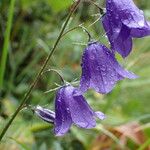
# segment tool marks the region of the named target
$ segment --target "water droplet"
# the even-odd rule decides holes
[[[96,70],[99,71],[100,67],[96,67]]]
[[[130,13],[134,16],[136,14],[133,12]]]
[[[141,10],[140,11],[140,12],[143,16],[143,11]]]
[[[103,71],[106,71],[106,67],[107,66],[103,65],[99,68]]]
[[[104,37],[107,38],[108,38],[106,34]]]
[[[129,24],[130,23],[129,19],[125,19],[124,22],[125,24]]]
[[[139,27],[140,26],[144,26],[144,21],[142,20],[138,22]]]
[[[85,85],[88,86],[88,83],[86,81]]]
[[[114,84],[114,81],[110,81],[111,84]]]
[[[83,122],[79,122],[80,126],[85,127],[87,126],[87,123]]]
[[[95,56],[94,55],[90,55],[90,59],[93,60],[95,59]]]
[[[111,72],[111,77],[114,77],[115,75],[115,73],[113,72]]]
[[[107,85],[107,81],[104,81],[104,84]]]
[[[102,72],[102,75],[105,76],[106,74],[106,72]]]
[[[111,0],[106,1],[109,3],[111,3]]]
[[[113,68],[108,67],[108,71],[110,71],[111,73],[112,69]]]
[[[115,18],[118,19],[119,19],[119,15],[117,13]]]

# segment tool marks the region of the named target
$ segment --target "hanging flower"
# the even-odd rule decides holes
[[[88,104],[82,95],[77,96],[73,96],[76,94],[77,89],[71,86],[66,86],[62,88],[57,92],[55,103],[55,110],[56,114],[55,123],[55,133],[57,136],[61,136],[65,134],[69,129],[70,128],[72,123],[73,123],[79,127],[88,129],[96,126],[96,122],[95,121],[94,116],[97,117],[102,120],[103,118],[104,120],[105,116],[102,112],[94,112],[90,106]]]
[[[95,117],[97,117],[102,120],[106,117],[105,116],[102,112],[98,111],[99,112],[94,112],[90,106],[88,104],[82,95],[76,96],[73,95],[76,93],[77,89],[69,85],[70,86],[65,86],[61,88],[57,91],[55,102],[55,113],[50,110],[46,109],[43,108],[39,106],[34,110],[37,115],[43,120],[50,123],[54,123],[54,131],[56,135],[57,136],[61,136],[65,134],[70,128],[72,124],[73,123],[79,127],[88,129],[96,126],[96,122],[94,118]]]
[[[113,88],[117,82],[117,81],[121,80],[125,78],[134,79],[138,77],[134,74],[128,71],[123,69],[119,64],[115,58],[114,54],[105,46],[97,42],[92,42],[94,43],[89,43],[86,49],[84,50],[82,58],[82,65],[81,63],[82,69],[82,75],[80,81],[79,92],[77,93],[82,94],[85,92],[90,88],[95,89],[95,91],[96,91],[103,94],[109,93]]]
[[[138,9],[137,7],[132,0],[106,0],[106,14],[103,18],[102,20],[103,24],[105,30],[111,45],[111,49],[114,51],[116,51],[124,57],[127,57],[131,51],[132,49],[132,38],[142,38],[142,37],[150,35],[150,22],[146,21],[142,10]]]

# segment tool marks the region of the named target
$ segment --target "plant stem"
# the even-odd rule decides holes
[[[33,89],[40,78],[49,61],[55,50],[61,38],[68,23],[70,19],[70,18],[74,12],[77,8],[81,0],[79,0],[75,2],[70,11],[63,26],[53,47],[46,59],[43,65],[40,70],[35,79],[31,85],[29,89],[22,100],[20,104],[13,115],[12,116],[11,118],[6,125],[2,131],[0,135],[0,141],[1,141],[6,132],[15,118],[24,105],[27,101]]]
[[[65,82],[65,80],[64,79],[58,71],[54,69],[49,69],[43,73],[50,72],[51,71],[56,73],[60,78],[64,86]]]
[[[9,45],[10,35],[12,24],[13,17],[14,13],[15,0],[11,0],[9,8],[8,17],[6,28],[5,34],[4,37],[4,43],[2,51],[1,61],[0,72],[0,89],[2,89],[3,85],[4,76],[5,72],[7,57]]]
[[[103,16],[104,12],[104,9],[96,4],[97,3],[93,2],[93,0],[90,0],[90,3],[94,5],[99,9],[101,15],[102,14]]]

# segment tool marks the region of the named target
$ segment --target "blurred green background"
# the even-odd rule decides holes
[[[107,114],[107,118],[103,121],[97,120],[97,128],[90,130],[80,129],[72,125],[70,132],[63,137],[55,137],[52,130],[53,126],[44,122],[35,116],[30,110],[24,109],[21,111],[11,126],[0,145],[0,150],[119,150],[124,149],[126,150],[147,149],[150,144],[150,58],[150,37],[139,39],[134,39],[134,43],[133,50],[130,56],[124,60],[117,56],[118,59],[123,66],[141,77],[135,80],[124,80],[118,83],[112,92],[106,95],[101,95],[91,90],[85,94],[87,100],[94,110],[99,110]],[[5,74],[3,88],[0,92],[0,131],[2,129],[19,104],[20,101],[34,79],[43,62],[53,45],[58,35],[72,3],[72,0],[31,0],[15,0],[15,4],[14,15],[11,29],[10,40],[8,47],[8,54]],[[87,42],[87,35],[81,29],[77,29],[64,36],[50,62],[47,69],[51,67],[58,70],[68,82],[79,80],[81,72],[80,63],[81,56]],[[100,21],[94,22],[99,18],[98,9],[94,6],[86,2],[82,2],[80,6],[69,22],[67,29],[77,26],[82,23],[96,39],[108,46],[108,42]],[[48,73],[43,75],[30,96],[28,103],[33,106],[39,105],[54,110],[54,102],[55,92],[43,93],[56,87],[55,83],[60,84],[60,79],[53,73]],[[5,32],[9,10],[10,0],[0,0],[0,57],[2,54],[2,50],[5,37]],[[150,1],[146,0],[135,0],[136,3],[145,13],[146,18],[150,20]],[[101,0],[96,1],[100,6],[104,7],[105,2]]]

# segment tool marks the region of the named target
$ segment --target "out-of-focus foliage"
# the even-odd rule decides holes
[[[95,129],[90,130],[80,129],[76,127],[72,127],[70,132],[63,137],[55,137],[53,134],[53,126],[41,121],[29,110],[23,109],[17,117],[8,131],[0,146],[0,150],[78,150],[104,150],[108,149],[115,150],[125,149],[133,150],[137,149],[142,150],[144,146],[148,149],[150,134],[150,100],[149,102],[150,94],[150,38],[148,37],[141,39],[135,39],[132,53],[127,59],[123,60],[118,56],[118,60],[128,69],[136,73],[141,77],[133,81],[127,80],[121,81],[109,95],[101,95],[91,90],[85,94],[85,96],[91,106],[96,110],[100,110],[107,114],[107,119],[101,122],[99,120]],[[11,38],[4,82],[4,87],[0,94],[0,130],[2,129],[20,102],[21,99],[29,87],[44,60],[51,49],[67,14],[72,1],[73,0],[20,0],[16,0],[15,8],[15,12],[11,34]],[[64,78],[68,81],[79,80],[79,75],[81,74],[80,61],[83,50],[88,39],[86,34],[81,29],[77,29],[64,36],[49,64],[48,68],[52,67],[60,71]],[[99,18],[99,15],[93,15],[99,13],[98,9],[86,2],[82,3],[77,11],[71,19],[67,29],[74,27],[82,23],[88,29],[95,39],[109,46],[107,39],[104,35],[104,31],[99,21],[90,27],[90,25]],[[54,102],[55,92],[45,94],[44,92],[48,90],[56,87],[55,82],[60,84],[59,78],[53,73],[48,73],[43,75],[33,92],[28,102],[31,105],[40,105],[54,110]],[[4,38],[4,33],[6,25],[8,11],[10,2],[9,0],[0,0],[0,55],[1,55]],[[136,0],[137,5],[144,10],[146,17],[150,20],[150,0]],[[104,7],[104,1],[99,0],[98,3]]]

